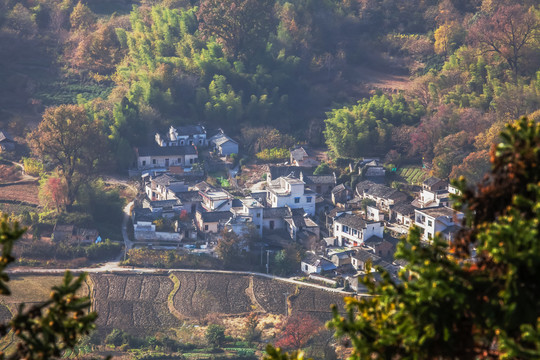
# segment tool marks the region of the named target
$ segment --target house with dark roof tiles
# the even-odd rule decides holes
[[[15,142],[12,138],[8,133],[4,131],[0,131],[0,152],[3,151],[13,151],[15,148]]]
[[[356,247],[361,245],[365,240],[375,236],[382,239],[383,237],[384,225],[379,221],[371,221],[363,219],[360,215],[353,214],[350,212],[346,212],[340,214],[333,219],[333,234],[336,239],[337,246],[343,246]]]
[[[163,134],[157,133],[155,135],[155,140],[159,147],[181,146],[190,145],[203,147],[208,145],[207,138],[207,133],[205,127],[201,125],[188,125],[184,126],[177,126],[179,127],[170,126],[169,131]]]
[[[171,166],[181,166],[185,168],[191,168],[198,158],[198,153],[196,148],[193,145],[162,147],[154,145],[152,146],[148,146],[136,148],[137,164],[139,170],[145,170],[155,168],[162,168],[167,169]]]

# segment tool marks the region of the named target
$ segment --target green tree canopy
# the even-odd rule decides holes
[[[387,151],[390,145],[390,138],[392,127],[402,125],[411,125],[417,122],[424,111],[423,107],[417,102],[409,102],[401,95],[395,95],[391,97],[384,95],[376,95],[369,99],[359,101],[357,105],[333,110],[327,114],[325,137],[330,150],[338,157],[359,157],[366,154],[374,154]]]

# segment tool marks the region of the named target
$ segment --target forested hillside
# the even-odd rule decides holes
[[[420,158],[439,177],[466,175],[474,181],[487,169],[489,148],[506,120],[535,112],[540,106],[540,17],[536,1],[470,0],[357,0],[296,1],[274,0],[101,0],[76,2],[72,0],[0,0],[0,126],[22,137],[39,122],[45,107],[72,104],[83,106],[89,116],[101,124],[101,132],[108,137],[107,148],[116,169],[124,169],[132,162],[132,146],[145,143],[152,132],[172,124],[203,123],[224,129],[243,138],[245,147],[252,150],[270,130],[294,136],[295,141],[328,146],[332,157],[379,156],[393,163]],[[394,76],[400,84],[382,80],[382,76]]]

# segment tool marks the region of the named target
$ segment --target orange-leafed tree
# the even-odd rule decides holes
[[[40,202],[47,208],[52,209],[54,208],[57,212],[61,212],[66,209],[67,199],[67,187],[65,181],[60,177],[56,174],[48,177],[42,180],[40,184],[39,194]]]
[[[285,349],[301,349],[308,341],[312,337],[322,329],[322,323],[308,314],[296,313],[289,317],[285,322],[282,334],[275,344],[277,347]]]
[[[70,207],[74,202],[81,186],[95,174],[99,159],[106,145],[106,141],[99,122],[89,117],[83,106],[77,105],[63,105],[47,108],[38,127],[28,135],[28,143],[34,154],[43,160],[52,164],[57,167],[59,175],[65,183],[66,189],[66,206]]]
[[[535,40],[535,35],[540,28],[540,21],[533,9],[529,9],[519,4],[501,6],[492,14],[486,14],[478,19],[469,29],[469,39],[474,43],[480,46],[484,51],[497,54],[507,63],[509,67],[515,74],[519,73],[521,62],[526,50],[532,46]]]

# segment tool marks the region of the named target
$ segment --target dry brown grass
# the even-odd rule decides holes
[[[16,166],[12,165],[2,165],[4,164],[0,165],[0,182],[3,183],[16,181],[21,179],[21,173],[20,169]]]
[[[40,302],[45,300],[49,297],[53,286],[61,284],[63,277],[62,275],[34,275],[24,276],[12,276],[9,285],[12,292],[11,296],[2,298],[2,301],[9,304],[30,303]],[[88,295],[88,287],[84,285],[81,291],[81,295]]]
[[[4,186],[0,186],[0,200],[20,201],[31,204],[39,205],[39,197],[38,199],[39,187],[37,182],[35,183],[23,183]]]

